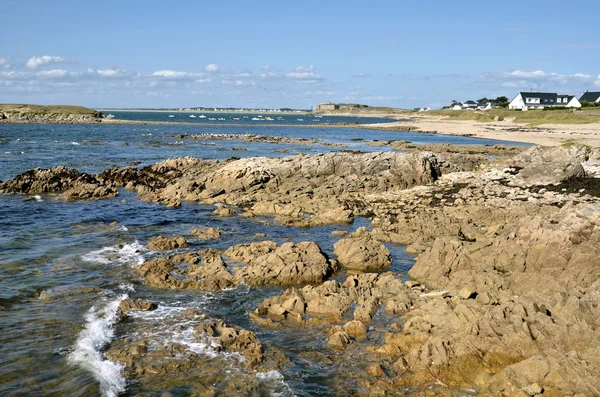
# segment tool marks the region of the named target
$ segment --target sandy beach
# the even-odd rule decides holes
[[[573,141],[592,146],[600,146],[600,123],[584,124],[544,124],[532,127],[510,121],[503,121],[487,123],[468,120],[450,120],[437,117],[419,116],[409,116],[402,121],[380,124],[370,124],[362,127],[389,129],[396,129],[406,126],[410,126],[412,131],[415,127],[421,131],[434,131],[441,134],[456,135],[530,143],[547,146],[554,146]]]

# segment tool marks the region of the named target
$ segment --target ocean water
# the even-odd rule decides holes
[[[171,314],[190,308],[202,310],[209,318],[220,319],[255,332],[263,344],[270,343],[283,349],[291,364],[283,369],[256,375],[264,385],[264,395],[300,396],[335,395],[331,380],[339,376],[340,367],[313,362],[304,354],[307,350],[328,352],[325,334],[296,329],[265,329],[251,322],[247,316],[265,297],[283,292],[283,288],[251,288],[244,286],[216,293],[159,290],[146,287],[135,275],[134,269],[145,260],[163,255],[144,248],[150,238],[157,235],[181,234],[189,238],[191,252],[207,247],[223,249],[235,244],[268,239],[282,243],[288,241],[315,241],[330,256],[337,237],[330,235],[333,230],[352,230],[369,224],[368,219],[357,219],[353,225],[295,228],[278,225],[268,218],[250,219],[242,217],[219,218],[212,214],[214,206],[186,203],[176,210],[140,201],[132,192],[122,191],[116,199],[67,203],[51,195],[0,195],[0,375],[0,396],[127,396],[142,392],[157,396],[166,391],[182,396],[189,395],[180,390],[144,390],[139,384],[125,380],[121,366],[107,359],[102,353],[111,342],[130,337],[135,329],[116,320],[116,307],[125,296],[149,299],[159,304],[158,311],[140,315],[139,320],[156,327],[156,337],[174,341],[192,352],[205,355],[207,361],[213,359],[210,344],[203,344],[191,338],[183,323],[160,327]],[[368,146],[354,139],[402,139],[425,143],[497,143],[490,141],[430,134],[417,134],[353,129],[252,126],[248,127],[177,125],[0,125],[0,180],[6,180],[31,168],[64,165],[86,172],[96,173],[113,166],[145,165],[168,158],[183,156],[220,159],[236,156],[282,156],[295,153],[320,153],[332,150],[349,149],[373,151],[390,149]],[[190,140],[180,143],[175,134],[246,133],[304,138],[317,136],[327,142],[348,144],[343,148],[331,148],[320,145],[302,145]],[[392,271],[405,275],[415,260],[400,246],[388,245],[394,259]],[[189,235],[190,229],[209,226],[222,228],[223,237],[214,241],[199,241]],[[368,337],[377,342],[384,337],[375,322],[376,330]],[[40,293],[48,289],[57,295],[53,298],[40,300]],[[360,388],[350,380],[343,380],[349,391]],[[233,369],[240,365],[234,357],[225,357]],[[254,238],[258,232],[267,234],[265,238]],[[232,151],[242,145],[247,151]]]

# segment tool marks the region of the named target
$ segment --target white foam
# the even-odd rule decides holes
[[[121,247],[114,246],[110,247],[105,247],[99,250],[93,251],[82,256],[82,259],[89,262],[95,262],[108,265],[109,264],[127,265],[135,267],[143,264],[144,258],[143,253],[145,249],[136,239],[133,243],[126,244]]]
[[[102,395],[106,397],[116,397],[120,393],[124,391],[126,386],[126,379],[119,373],[124,367],[120,364],[104,359],[102,350],[106,344],[110,342],[114,335],[114,324],[117,318],[117,313],[120,302],[128,297],[126,293],[109,302],[107,305],[100,309],[92,307],[87,314],[85,328],[80,334],[75,345],[74,350],[68,357],[69,362],[78,365],[92,373],[95,378],[99,381]]]
[[[76,142],[75,143],[74,141],[70,143],[73,145],[80,145],[80,143]]]
[[[119,285],[119,289],[123,290],[124,291],[134,292],[135,290],[134,286],[131,284],[127,283],[127,284],[124,283]]]
[[[289,385],[285,382],[284,377],[279,371],[274,370],[266,372],[260,372],[256,373],[256,377],[267,385],[268,385],[271,390],[270,396],[276,397],[291,396],[295,395],[293,391]]]
[[[174,333],[172,339],[173,342],[186,346],[188,350],[189,350],[197,354],[204,355],[213,358],[218,356],[219,354],[216,349],[220,346],[208,338],[203,338],[203,340],[198,340],[195,335],[195,330],[192,328],[188,328],[181,331]]]
[[[33,198],[34,198],[36,202],[42,202],[44,201],[40,195],[34,195]]]

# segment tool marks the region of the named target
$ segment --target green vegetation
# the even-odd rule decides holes
[[[582,106],[582,108],[590,108],[588,107],[600,108],[600,102],[596,102],[580,101]]]
[[[552,110],[532,110],[526,111],[503,109],[493,109],[485,111],[445,110],[431,111],[426,113],[427,116],[439,116],[450,119],[457,120],[474,120],[482,122],[489,122],[507,120],[512,120],[517,123],[524,123],[533,126],[543,124],[584,124],[600,122],[600,112],[596,114],[582,113],[571,109],[555,108]]]
[[[7,114],[14,113],[19,113],[27,115],[67,115],[71,114],[80,115],[89,115],[96,118],[102,117],[102,113],[96,110],[80,106],[60,105],[51,105],[47,106],[43,105],[19,104],[0,104],[0,112]]]

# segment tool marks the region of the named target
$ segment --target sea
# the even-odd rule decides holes
[[[188,202],[175,209],[140,201],[134,193],[122,190],[117,198],[94,201],[66,202],[53,195],[0,195],[0,396],[116,396],[153,395],[190,396],[190,388],[179,385],[154,390],[143,384],[124,377],[121,366],[109,360],[104,353],[111,343],[131,337],[136,327],[117,321],[117,305],[126,297],[144,298],[158,303],[158,310],[140,319],[148,323],[150,329],[161,329],[154,337],[166,343],[176,343],[209,361],[218,355],[233,368],[241,366],[235,357],[228,356],[208,344],[200,346],[182,338],[189,326],[186,320],[177,325],[174,314],[190,309],[201,311],[207,318],[225,320],[228,324],[254,331],[263,344],[271,344],[284,352],[289,364],[278,370],[269,372],[244,373],[261,381],[261,396],[331,396],[340,394],[331,382],[357,363],[324,365],[322,360],[313,360],[307,351],[328,353],[326,333],[288,327],[272,329],[254,323],[247,317],[266,297],[282,293],[284,288],[258,288],[242,286],[219,292],[168,291],[146,287],[135,274],[135,268],[147,260],[165,255],[145,249],[152,236],[181,234],[187,237],[191,247],[181,251],[195,251],[205,248],[225,249],[233,245],[269,239],[281,243],[289,241],[315,241],[327,255],[333,256],[334,230],[352,231],[361,226],[369,227],[369,219],[357,218],[353,224],[298,228],[282,226],[266,216],[252,219],[239,216],[220,218],[213,214],[214,206]],[[392,149],[367,145],[364,141],[401,139],[417,143],[493,144],[523,145],[516,143],[436,134],[380,131],[355,128],[335,128],[338,123],[360,124],[390,121],[379,118],[329,117],[316,118],[305,115],[214,114],[190,113],[145,112],[113,112],[115,120],[164,121],[172,124],[59,125],[36,124],[0,124],[0,180],[6,181],[27,170],[62,165],[89,173],[98,173],[107,168],[134,165],[140,167],[169,158],[191,156],[207,159],[260,156],[279,157],[298,153],[315,154],[338,150],[387,151]],[[345,146],[258,143],[224,140],[181,140],[178,134],[251,134],[300,138],[319,138],[325,143]],[[414,256],[406,253],[403,246],[387,244],[393,257],[392,271],[405,276],[414,262]],[[224,232],[219,240],[201,241],[190,237],[190,230],[199,227],[218,227]],[[373,343],[382,342],[385,331],[386,314],[376,314],[369,337]],[[345,383],[349,394],[361,391],[361,385],[349,379],[337,379]],[[343,280],[346,274],[340,273],[335,278]],[[170,319],[169,327],[159,328]],[[266,237],[254,237],[262,232]]]

